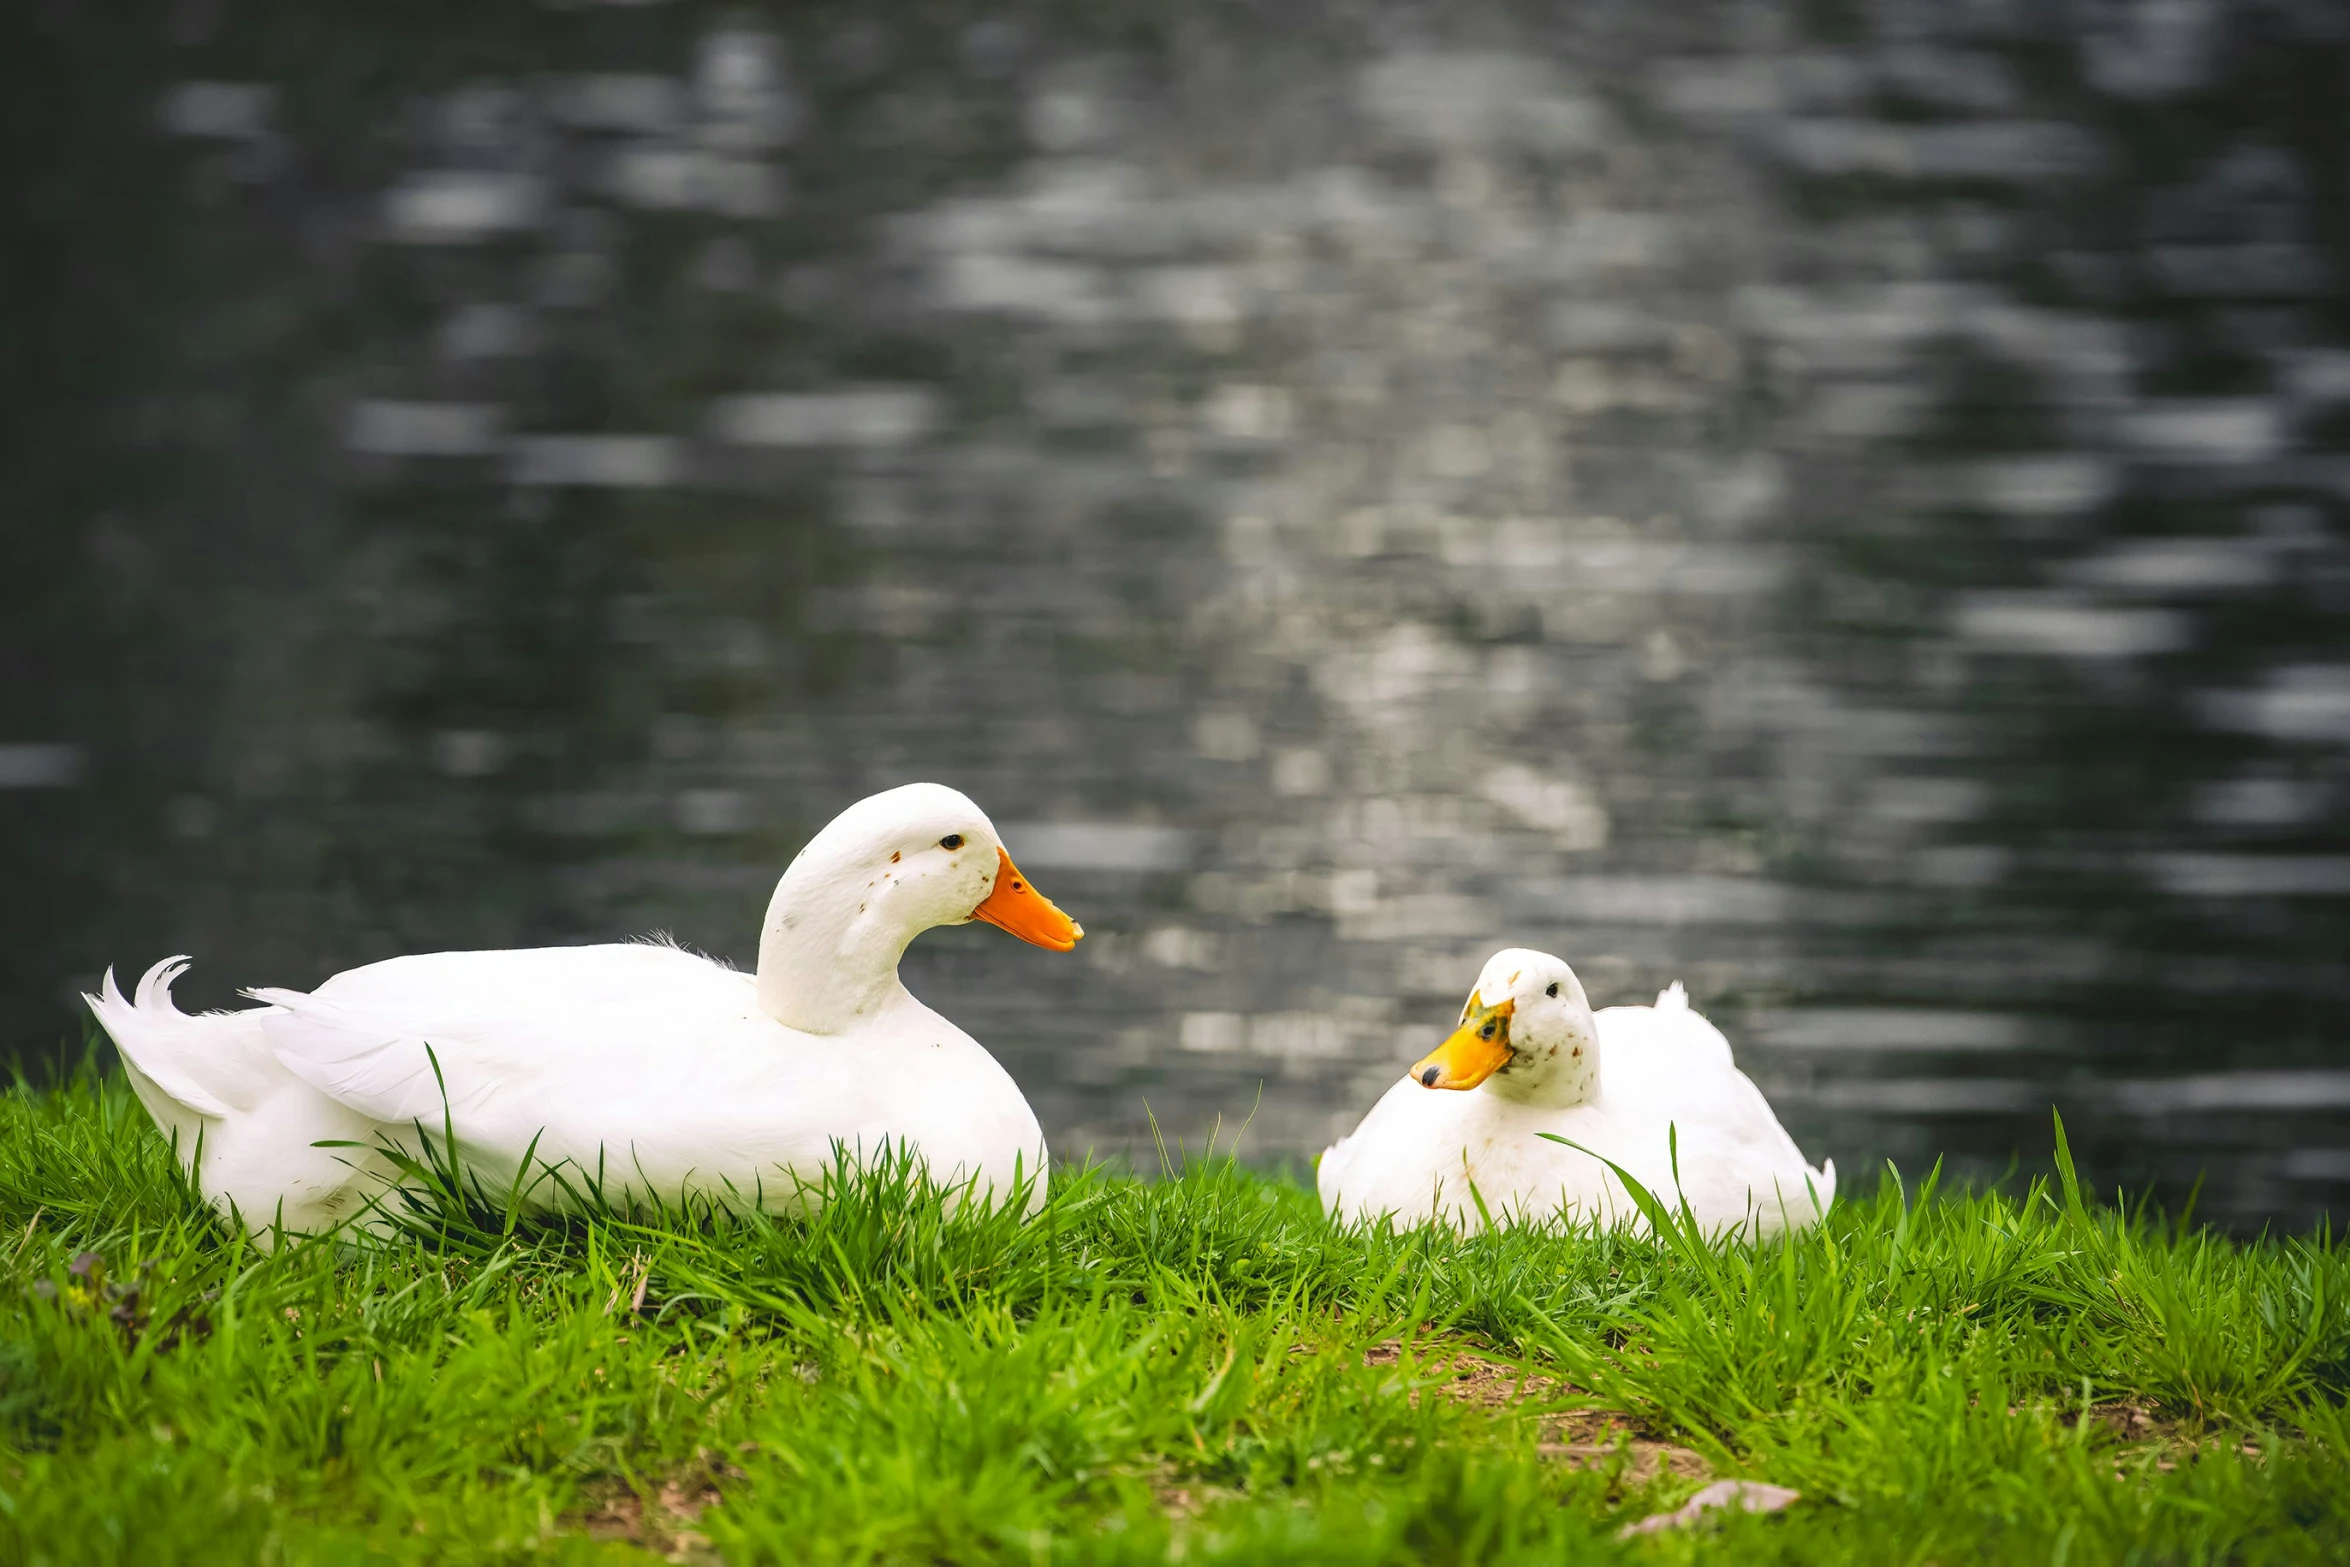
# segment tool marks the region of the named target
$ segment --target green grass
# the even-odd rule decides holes
[[[1471,1240],[1334,1230],[1300,1187],[1204,1157],[1159,1181],[1063,1170],[1041,1218],[961,1212],[899,1171],[840,1188],[815,1220],[528,1221],[444,1200],[403,1241],[254,1250],[197,1202],[123,1085],[89,1077],[0,1097],[0,1562],[716,1559],[739,1563],[1156,1561],[2329,1562],[2350,1559],[2350,1266],[2328,1241],[2235,1242],[2086,1204],[2069,1179],[2019,1193],[1906,1195],[1891,1180],[1840,1208],[1822,1233],[1749,1249],[1519,1229]],[[1800,1489],[1791,1511],[1621,1542],[1622,1524],[1684,1500],[1699,1464]],[[104,1280],[70,1271],[82,1252],[103,1257]]]

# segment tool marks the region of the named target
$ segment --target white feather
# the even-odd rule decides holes
[[[109,978],[88,1004],[121,1047],[144,1103],[198,1169],[205,1191],[248,1222],[320,1230],[364,1208],[397,1172],[385,1149],[411,1155],[450,1129],[473,1178],[496,1190],[531,1160],[600,1181],[613,1201],[705,1194],[787,1205],[842,1147],[869,1156],[891,1147],[919,1152],[936,1178],[1004,1190],[1019,1172],[1043,1199],[1042,1130],[1016,1085],[980,1044],[908,993],[897,979],[897,958],[915,931],[967,919],[998,884],[995,830],[967,798],[935,785],[910,785],[854,805],[802,852],[771,905],[760,973],[748,975],[667,942],[405,956],[339,974],[311,992],[256,987],[254,1010],[189,1018],[170,1004],[169,987],[185,959],[157,964],[126,1003]],[[560,1188],[538,1180],[533,1199],[554,1202]],[[820,1021],[788,1027],[777,1008]]]
[[[1646,1228],[1611,1162],[1673,1207],[1685,1202],[1705,1232],[1768,1235],[1818,1222],[1835,1199],[1834,1164],[1810,1168],[1757,1087],[1735,1066],[1728,1040],[1694,1008],[1678,982],[1659,995],[1656,1007],[1614,1007],[1593,1015],[1600,1060],[1598,1092],[1582,1104],[1531,1104],[1481,1088],[1460,1092],[1426,1088],[1406,1075],[1319,1162],[1316,1181],[1326,1209],[1347,1218],[1439,1219],[1473,1231],[1490,1215],[1551,1216]]]
[[[135,1077],[180,1109],[201,1116],[220,1118],[233,1114],[232,1108],[193,1075],[203,1057],[185,1049],[181,1042],[196,1033],[219,1033],[202,1029],[202,1021],[181,1012],[171,1000],[171,986],[191,962],[181,954],[153,964],[134,989],[135,1000],[126,1000],[118,989],[113,969],[108,967],[99,993],[82,997],[116,1044]]]
[[[327,1229],[363,1206],[364,1193],[387,1175],[389,1167],[363,1149],[320,1148],[319,1143],[366,1142],[370,1129],[364,1119],[300,1082],[278,1063],[264,1029],[267,1010],[189,1015],[176,1008],[169,990],[188,960],[175,956],[151,967],[126,1002],[109,971],[99,993],[84,998],[122,1053],[133,1089],[217,1206],[254,1227],[266,1244],[270,1225],[304,1233]]]

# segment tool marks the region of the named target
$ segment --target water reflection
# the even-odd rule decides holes
[[[1569,955],[1602,1005],[1684,978],[1814,1154],[2000,1168],[2062,1105],[2098,1176],[2180,1192],[2207,1167],[2206,1212],[2304,1222],[2350,1183],[2345,607],[2341,39],[2324,9],[2092,8],[2066,20],[1995,4],[1846,14],[1749,4],[1706,15],[1495,7],[1406,30],[1343,7],[1291,25],[1000,15],[941,30],[690,6],[567,9],[429,36],[191,13],[133,50],[61,12],[3,70],[81,139],[28,170],[26,298],[58,328],[11,351],[54,404],[12,435],[31,538],[17,642],[43,681],[0,754],[24,887],[7,916],[13,1039],[50,1039],[97,966],[192,949],[198,1000],[410,949],[576,939],[658,927],[747,963],[764,897],[798,838],[858,793],[921,775],[967,788],[1093,939],[1062,964],[962,931],[926,939],[907,972],[1005,1057],[1067,1153],[1248,1119],[1257,1152],[1312,1152],[1424,1049],[1491,947],[1522,941]]]

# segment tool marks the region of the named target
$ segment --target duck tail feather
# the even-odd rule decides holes
[[[185,955],[176,955],[151,966],[133,990],[133,1000],[124,998],[110,966],[98,994],[85,993],[83,999],[132,1070],[162,1095],[190,1112],[218,1118],[231,1116],[232,1108],[198,1081],[193,1072],[212,1031],[205,1026],[210,1020],[184,1014],[171,999],[171,985],[191,962]]]

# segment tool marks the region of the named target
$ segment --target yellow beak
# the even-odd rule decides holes
[[[1510,1020],[1514,1013],[1514,1002],[1507,998],[1490,1008],[1484,1007],[1479,996],[1473,992],[1459,1027],[1432,1053],[1414,1065],[1410,1074],[1425,1087],[1435,1089],[1466,1090],[1475,1088],[1511,1060],[1514,1053],[1509,1043]]]

